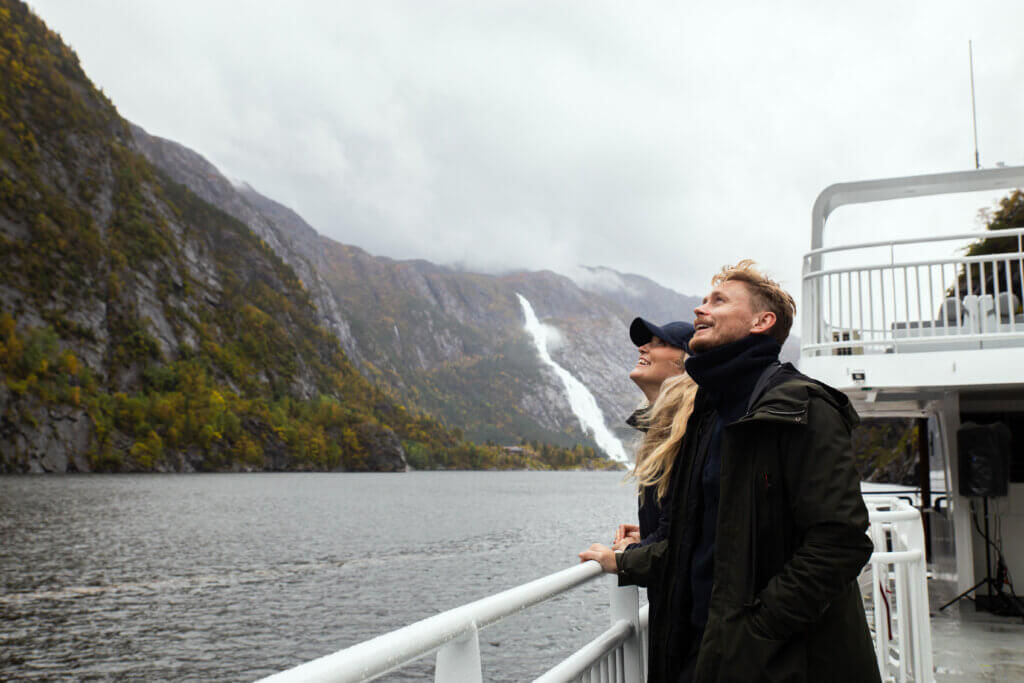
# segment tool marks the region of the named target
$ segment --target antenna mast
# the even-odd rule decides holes
[[[974,141],[974,146],[975,168],[980,170],[980,160],[978,148],[977,123],[975,97],[974,71],[973,64],[973,52],[972,41],[969,39],[969,52],[970,74],[971,92],[972,114]]]

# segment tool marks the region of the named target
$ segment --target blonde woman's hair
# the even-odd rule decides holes
[[[630,476],[637,480],[638,492],[649,486],[656,486],[658,500],[662,501],[668,490],[677,454],[690,417],[692,413],[698,386],[690,376],[686,373],[665,379],[658,397],[642,421],[647,430],[636,453],[636,464]],[[685,353],[680,360],[680,365],[685,358]]]

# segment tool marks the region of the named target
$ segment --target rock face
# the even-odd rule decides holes
[[[359,428],[361,441],[366,444],[369,452],[367,460],[367,468],[372,471],[389,472],[405,472],[408,468],[405,453],[399,438],[392,430],[374,425],[364,425]]]
[[[6,409],[0,421],[0,461],[15,463],[14,469],[31,473],[90,472],[90,466],[85,454],[91,444],[93,435],[93,423],[84,410],[61,406],[50,408],[39,405],[30,406],[31,402],[23,402],[16,413],[22,416],[22,420],[12,421]],[[10,398],[8,394],[0,404],[0,408],[7,408]]]

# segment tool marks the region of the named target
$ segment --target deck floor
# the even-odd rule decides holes
[[[957,594],[954,583],[938,580],[930,580],[929,590],[934,662],[937,683],[964,683],[977,681],[1024,682],[1024,619],[998,616],[977,610],[971,600],[963,600],[940,613],[937,608]]]

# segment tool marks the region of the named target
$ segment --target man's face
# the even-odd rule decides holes
[[[746,284],[740,281],[728,280],[714,287],[700,306],[696,308],[694,324],[696,331],[690,342],[690,348],[697,353],[706,351],[744,338],[755,332],[765,332],[774,323],[775,317],[771,312],[755,312],[750,292]],[[771,316],[767,326],[765,316]]]
[[[629,374],[630,379],[640,386],[660,387],[663,382],[668,378],[682,373],[679,363],[683,355],[683,350],[670,346],[655,336],[648,343],[638,347],[639,357],[636,364]]]

